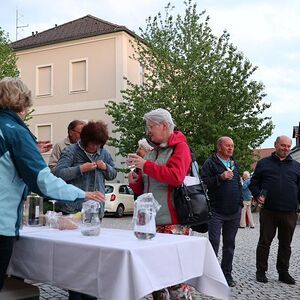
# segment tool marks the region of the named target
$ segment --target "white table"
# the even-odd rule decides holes
[[[153,291],[182,282],[186,282],[205,294],[221,299],[229,299],[229,289],[214,252],[207,238],[202,237],[162,234],[157,234],[153,240],[137,240],[132,231],[112,229],[101,229],[100,235],[96,237],[90,237],[82,236],[79,230],[71,230],[61,231],[44,227],[25,227],[20,233],[20,239],[16,242],[8,271],[8,274],[49,284],[63,288],[78,291],[109,300],[128,300],[139,299]]]

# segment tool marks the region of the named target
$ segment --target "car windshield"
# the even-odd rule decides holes
[[[112,193],[113,191],[113,186],[107,185],[105,187],[105,194]]]

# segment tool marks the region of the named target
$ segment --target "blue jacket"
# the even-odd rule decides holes
[[[289,155],[284,160],[280,160],[273,152],[271,156],[261,159],[257,164],[249,186],[253,196],[258,197],[262,189],[266,191],[266,197],[264,205],[264,208],[275,211],[290,211],[292,212],[297,210],[299,203],[300,168],[300,164]]]
[[[117,175],[114,162],[108,151],[104,148],[99,148],[92,158],[88,157],[80,142],[71,145],[64,149],[55,169],[54,174],[68,182],[86,191],[99,191],[105,194],[105,180],[113,180]],[[98,160],[102,160],[106,163],[107,169],[103,171],[99,169],[84,173],[81,173],[79,166],[87,162],[94,162]],[[77,201],[73,203],[58,204],[59,209],[66,213],[73,213],[81,210],[82,201]],[[101,203],[103,210],[104,212],[104,203]]]
[[[250,178],[249,178],[245,180],[244,181],[242,185],[242,190],[243,200],[246,201],[250,201],[252,200],[252,196],[251,192],[249,188],[250,182]]]
[[[19,228],[21,220],[23,207],[22,202],[28,194],[29,190],[42,196],[57,199],[72,201],[79,199],[83,200],[85,196],[85,192],[71,185],[67,185],[63,180],[56,177],[51,173],[37,147],[35,138],[18,115],[14,111],[0,109],[0,235],[11,236],[15,236],[19,234]]]
[[[216,154],[214,154],[206,160],[201,169],[201,177],[203,181],[206,185],[208,189],[208,193],[211,203],[212,212],[216,212],[221,214],[228,215],[236,213],[241,208],[242,204],[242,196],[240,179],[239,174],[239,169],[237,164],[234,160],[234,171],[233,169],[234,176],[232,180],[222,180],[220,176],[223,172],[227,170],[225,166],[219,159]]]

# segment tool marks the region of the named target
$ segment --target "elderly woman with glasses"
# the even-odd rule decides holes
[[[24,122],[25,117],[29,109],[32,105],[32,100],[31,93],[27,86],[19,79],[15,78],[5,78],[0,81],[0,172],[1,176],[0,193],[0,292],[2,290],[7,267],[12,253],[14,238],[19,235],[19,230],[22,217],[22,204],[30,190],[44,197],[48,197],[52,199],[65,200],[71,202],[77,200],[91,199],[99,201],[105,201],[104,193],[96,192],[86,192],[72,185],[66,183],[62,180],[54,176],[50,171],[41,155],[35,138]]]
[[[185,136],[179,131],[174,131],[175,126],[171,114],[166,110],[160,108],[147,113],[143,116],[146,123],[149,138],[153,146],[153,150],[147,153],[143,158],[135,154],[131,154],[130,157],[133,165],[142,171],[138,174],[131,172],[129,174],[129,180],[130,186],[136,194],[140,194],[149,192],[153,193],[154,197],[159,203],[161,207],[156,216],[157,231],[163,233],[184,234],[188,235],[190,232],[190,227],[180,225],[174,206],[173,197],[174,189],[181,184],[182,184],[191,167],[191,153]],[[153,294],[154,299],[164,299],[162,294],[170,294],[170,299],[192,299],[189,289],[186,285],[182,284],[171,287],[163,291],[158,291]]]

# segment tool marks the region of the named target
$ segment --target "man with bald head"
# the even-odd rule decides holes
[[[221,267],[228,284],[231,287],[235,286],[235,282],[232,277],[232,264],[235,246],[235,238],[240,222],[242,202],[242,191],[239,173],[239,169],[237,163],[233,160],[234,144],[233,140],[229,137],[224,136],[219,138],[217,142],[217,152],[207,159],[201,169],[201,176],[208,189],[208,194],[211,200],[212,216],[208,225],[208,230],[209,238],[216,255],[218,255],[221,234],[222,232],[223,243]]]
[[[291,244],[297,220],[297,210],[299,206],[300,164],[289,155],[292,142],[290,138],[284,135],[277,137],[275,144],[275,152],[270,156],[262,159],[258,162],[249,187],[253,195],[262,206],[260,213],[260,235],[256,252],[256,269],[257,267],[256,277],[257,281],[264,283],[268,282],[266,275],[268,267],[268,259],[270,247],[277,230],[278,232],[278,248],[276,268],[279,274],[279,281],[289,284],[295,284],[295,280],[288,272],[291,253]]]

